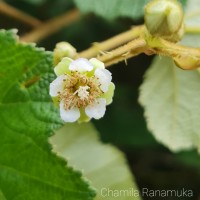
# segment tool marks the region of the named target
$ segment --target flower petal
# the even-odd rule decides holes
[[[70,63],[69,68],[71,71],[75,71],[82,72],[91,71],[93,70],[93,66],[87,59],[83,58],[78,58],[80,59],[75,60]]]
[[[66,110],[64,107],[64,103],[65,102],[61,101],[60,106],[60,115],[62,120],[66,122],[74,122],[79,119],[80,115],[80,112],[78,108],[73,108],[69,110]]]
[[[100,69],[105,69],[105,67],[104,63],[95,58],[91,58],[89,61],[94,67],[95,69],[99,68]]]
[[[91,118],[99,119],[100,118],[104,116],[106,109],[106,100],[102,98],[100,98],[96,100],[98,101],[91,105],[88,105],[85,109],[85,113]]]
[[[115,87],[114,83],[111,82],[108,88],[108,91],[101,96],[101,98],[105,98],[106,100],[106,105],[108,105],[112,103],[112,101],[114,93]]]
[[[98,78],[101,85],[100,87],[103,92],[107,92],[108,90],[108,86],[109,86],[112,79],[112,76],[110,72],[106,69],[99,69],[99,68],[95,70],[95,73],[94,73],[97,78]]]
[[[58,96],[58,94],[60,91],[61,93],[64,87],[64,82],[67,78],[67,75],[60,75],[62,76],[58,76],[50,85],[50,90],[49,92],[50,96],[54,97]]]
[[[59,62],[57,66],[55,66],[54,71],[57,76],[63,75],[64,74],[68,74],[70,73],[69,66],[70,64],[73,60],[67,57],[64,58]]]

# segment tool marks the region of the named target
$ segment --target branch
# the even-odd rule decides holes
[[[157,38],[153,45],[149,44],[148,43],[149,47],[148,47],[150,52],[152,51],[153,54],[157,54],[170,57],[175,61],[176,65],[185,70],[189,70],[196,69],[200,67],[200,48],[197,48],[189,47],[173,43],[163,39],[159,38]]]
[[[108,52],[106,52],[102,55],[97,57],[100,61],[104,62],[107,67],[111,65],[115,64],[124,60],[125,62],[130,58],[134,57],[142,53],[144,53],[148,55],[156,54],[170,57],[175,61],[176,65],[183,69],[188,70],[196,69],[196,68],[200,67],[200,49],[198,48],[194,48],[181,45],[174,43],[158,37],[148,36],[148,37],[142,34],[141,35],[141,36],[129,42],[128,43],[113,50]],[[114,39],[112,38],[109,40],[111,41]]]
[[[129,30],[111,38],[100,43],[94,43],[93,46],[79,53],[79,57],[82,57],[89,58],[97,56],[99,53],[103,53],[104,51],[108,51],[120,46],[140,36],[140,35],[143,31],[144,27],[143,25],[141,26],[133,27],[133,28]]]
[[[137,39],[131,41],[126,44],[125,45],[118,48],[107,53],[107,54],[97,57],[97,58],[103,62],[104,62],[107,67],[109,66],[117,63],[124,60],[125,61],[130,58],[133,57],[137,56],[137,55],[142,53],[147,49],[147,45],[145,39],[141,38],[137,38]]]
[[[187,26],[186,25],[185,30],[186,33],[199,34],[200,32],[200,26]]]
[[[41,23],[38,19],[37,19],[17,9],[9,5],[2,1],[0,1],[0,12],[3,13],[8,16],[12,18],[18,19],[17,20],[29,25],[32,27],[36,27],[42,24]]]
[[[21,37],[21,40],[27,42],[38,42],[54,33],[67,26],[73,22],[78,20],[80,18],[80,14],[78,10],[76,9],[73,10],[55,18],[50,20],[45,23],[44,23],[39,26],[34,30],[31,32]]]

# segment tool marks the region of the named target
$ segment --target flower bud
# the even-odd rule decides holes
[[[173,58],[176,65],[182,69],[186,70],[190,70],[197,69],[199,70],[200,64],[200,60],[198,59],[199,58],[192,55],[188,54],[187,55],[183,54],[184,55],[178,55],[180,56],[176,57]]]
[[[171,41],[179,41],[184,33],[183,16],[183,11],[180,3],[176,0],[154,0],[145,6],[145,24],[149,33],[154,36],[162,37]]]
[[[69,43],[67,42],[60,42],[56,44],[56,48],[54,50],[54,65],[56,65],[61,61],[63,57],[67,57],[72,58],[72,59],[76,57],[77,53],[76,49]]]

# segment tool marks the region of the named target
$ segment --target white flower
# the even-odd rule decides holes
[[[112,78],[111,73],[105,68],[104,64],[95,58],[89,60],[82,58],[75,60],[66,57],[53,69],[58,77],[50,84],[50,94],[55,102],[59,105],[60,109],[60,115],[62,119],[66,122],[74,122],[78,120],[80,122],[84,121],[88,121],[92,118],[98,119],[104,116],[106,109],[106,105],[111,104],[114,91],[115,87],[113,83],[111,82]]]

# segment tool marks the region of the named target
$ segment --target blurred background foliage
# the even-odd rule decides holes
[[[189,189],[193,189],[195,193],[194,199],[200,198],[200,158],[196,151],[192,151],[182,152],[174,154],[164,147],[156,142],[152,135],[148,132],[143,115],[143,110],[139,105],[137,100],[138,96],[138,89],[143,79],[143,74],[150,64],[153,58],[142,55],[130,60],[129,59],[127,67],[124,62],[110,68],[113,74],[113,79],[116,85],[116,90],[114,100],[112,105],[108,107],[107,112],[104,118],[98,121],[93,122],[101,134],[102,140],[106,143],[112,143],[119,147],[126,155],[128,159],[130,167],[135,175],[139,188],[146,187],[150,189],[178,189],[182,188]],[[76,47],[79,52],[89,47],[91,43],[102,41],[123,31],[128,30],[131,26],[143,23],[142,12],[142,8],[147,1],[143,1],[143,4],[139,8],[139,13],[131,18],[128,15],[124,17],[116,17],[106,20],[101,14],[95,15],[94,13],[82,14],[80,19],[52,35],[45,38],[36,45],[44,47],[48,50],[52,50],[57,42],[63,41],[67,41]],[[5,0],[8,4],[43,21],[51,19],[68,11],[77,5],[71,0]],[[20,36],[33,30],[30,26],[12,18],[0,11],[0,27],[5,29],[18,28]],[[186,0],[181,1],[185,6]],[[76,0],[79,4],[82,0]],[[174,199],[169,197],[164,199]]]

